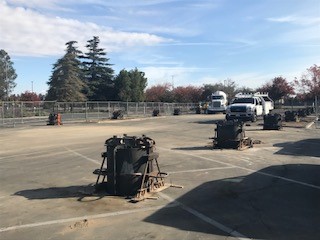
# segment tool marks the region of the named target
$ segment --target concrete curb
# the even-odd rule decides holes
[[[309,129],[315,122],[314,121],[309,123],[304,127],[307,129]]]
[[[157,118],[156,119],[162,118],[166,118],[168,116],[158,116],[156,117],[150,117],[140,118],[124,119],[110,119],[99,121],[96,122],[100,124],[105,123],[117,123],[121,122],[134,121],[139,121],[151,119]]]
[[[314,124],[318,121],[320,120],[316,117],[314,120],[315,121],[313,121],[308,124],[307,124],[305,128],[308,129]]]

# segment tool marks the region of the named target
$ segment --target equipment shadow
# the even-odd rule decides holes
[[[174,201],[181,207],[169,208],[164,207],[143,220],[146,222],[176,228],[185,231],[191,231],[228,237],[235,231],[248,238],[259,239],[320,239],[320,203],[320,180],[319,175],[320,169],[320,165],[292,164],[267,167],[249,175],[222,179],[203,183]]]
[[[30,200],[56,199],[63,198],[78,198],[78,201],[81,201],[81,199],[87,196],[95,196],[101,198],[104,196],[106,196],[106,192],[104,191],[95,192],[95,187],[91,184],[89,185],[70,186],[64,187],[58,187],[42,188],[34,189],[22,190],[15,193],[13,194],[17,196],[22,196]]]
[[[315,157],[320,157],[320,138],[317,138],[313,139],[306,139],[295,142],[287,142],[274,144],[275,147],[280,147],[283,149],[281,149],[274,154],[278,154],[283,155],[306,156]]]
[[[213,145],[211,144],[212,145],[202,146],[196,146],[184,147],[172,148],[172,150],[183,150],[187,151],[198,150],[213,150]]]
[[[223,121],[221,120],[205,120],[203,121],[198,121],[190,122],[190,123],[205,124],[215,124],[220,121]]]

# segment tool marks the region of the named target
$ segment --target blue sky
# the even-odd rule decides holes
[[[64,55],[65,43],[72,40],[77,41],[80,50],[85,51],[86,41],[95,36],[100,36],[101,45],[107,52],[116,74],[122,69],[130,70],[136,67],[145,72],[148,79],[148,86],[169,82],[177,86],[212,84],[220,82],[228,78],[236,82],[239,87],[244,86],[255,88],[269,81],[276,76],[283,76],[289,81],[301,76],[306,69],[314,64],[320,65],[320,0],[143,0],[63,0],[0,0],[0,49],[4,49],[11,57],[18,76],[14,93],[20,93],[32,89],[38,93],[45,93],[48,87],[46,83],[50,77],[53,64]]]

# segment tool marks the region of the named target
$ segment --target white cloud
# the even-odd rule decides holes
[[[66,8],[60,7],[59,4],[59,0],[45,0],[47,1],[39,0],[7,0],[6,2],[11,5],[14,6],[18,6],[28,8],[34,9],[33,8],[50,10],[65,11],[70,11]],[[60,2],[61,4],[61,1]]]
[[[117,7],[146,6],[162,4],[180,1],[178,0],[149,0],[145,1],[127,0],[116,1],[94,0],[69,0],[65,1],[57,0],[5,0],[10,4],[17,6],[21,6],[31,8],[43,9],[52,10],[59,10],[63,9],[67,10],[67,8],[63,8],[60,6],[70,6],[69,11],[73,4],[82,4],[99,5],[112,8],[113,7]],[[139,13],[146,14],[150,14],[143,11]]]
[[[307,16],[290,15],[286,16],[271,18],[267,18],[266,21],[272,22],[283,25],[286,25],[286,30],[282,30],[279,35],[274,41],[275,42],[286,43],[290,43],[296,46],[315,46],[319,43],[320,39],[320,17],[316,16]]]
[[[65,43],[72,40],[78,41],[80,46],[85,45],[86,41],[92,38],[92,36],[99,36],[101,41],[101,46],[105,48],[107,52],[125,50],[129,47],[138,46],[148,46],[170,41],[169,39],[166,39],[153,34],[143,33],[114,31],[111,27],[100,26],[94,23],[77,21],[78,20],[47,16],[26,8],[18,7],[11,7],[3,1],[0,1],[0,20],[1,24],[0,33],[0,46],[12,55],[31,56],[56,55],[61,55],[65,47]],[[34,4],[38,0],[33,0]],[[55,1],[50,2],[52,5]]]
[[[282,16],[284,17],[271,18],[267,18],[266,20],[271,22],[286,23],[290,23],[300,25],[311,25],[320,24],[320,17],[307,17],[289,16]]]

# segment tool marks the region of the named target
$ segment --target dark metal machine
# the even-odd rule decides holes
[[[266,130],[280,130],[282,127],[282,118],[281,114],[276,114],[278,113],[272,114],[270,113],[266,115],[265,114],[263,120],[264,118],[263,129]]]
[[[158,160],[159,154],[154,151],[155,147],[155,141],[152,139],[143,135],[140,137],[123,135],[123,137],[119,137],[115,136],[105,141],[106,152],[102,153],[103,160],[100,169],[96,169],[93,173],[98,175],[96,182],[96,189],[100,189],[102,188],[112,195],[130,196],[133,201],[139,201],[150,197],[150,194],[160,191],[171,186],[167,184],[166,185],[164,180],[167,174],[160,171]]]
[[[298,112],[294,111],[285,111],[285,121],[288,122],[292,121],[297,122],[301,121],[300,120],[298,114]]]
[[[123,119],[124,115],[123,117],[123,113],[122,110],[117,110],[112,113],[112,118],[110,119]]]
[[[48,118],[47,125],[62,125],[62,118],[60,113],[50,113]]]
[[[179,108],[174,108],[173,115],[180,115],[181,113],[181,109]]]
[[[215,130],[215,136],[213,139],[213,147],[216,148],[230,148],[242,150],[246,148],[252,147],[253,145],[252,139],[245,136],[245,132],[243,128],[243,122],[235,120],[232,120],[228,121],[221,121],[217,122],[217,126]]]
[[[153,116],[155,117],[160,115],[160,110],[158,109],[154,109],[152,115]]]

